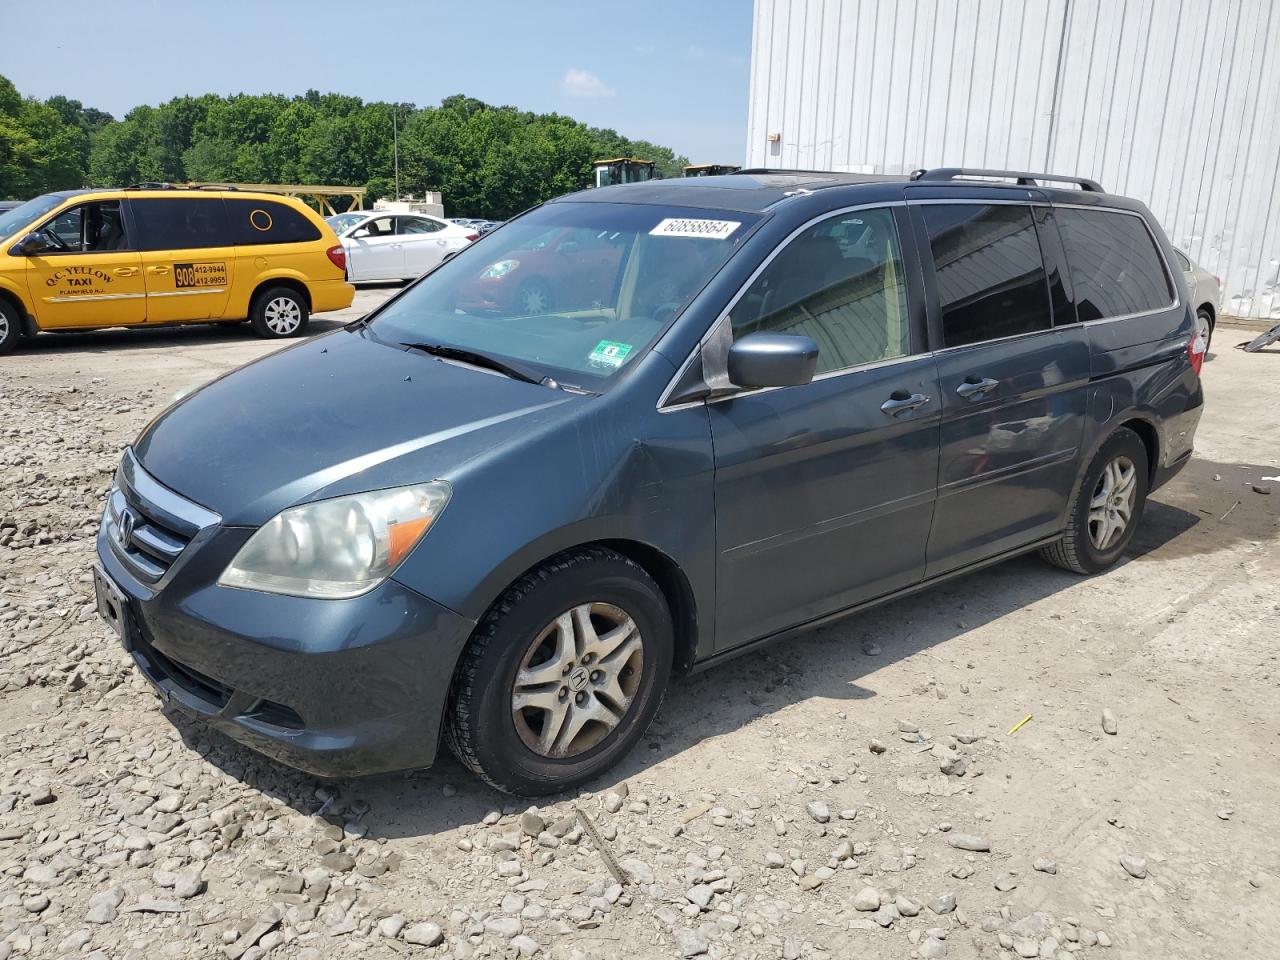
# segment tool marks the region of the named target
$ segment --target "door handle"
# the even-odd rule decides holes
[[[112,272],[116,275],[122,277],[130,277],[135,276],[138,272],[138,268],[134,267],[117,267]]]
[[[146,269],[148,273],[154,275],[167,275],[170,271],[169,267],[165,266],[150,266]]]
[[[999,381],[989,378],[978,380],[967,378],[956,388],[956,393],[961,397],[967,399],[979,399],[999,385]]]
[[[927,404],[931,398],[926,395],[918,393],[908,394],[904,391],[895,391],[880,407],[881,411],[892,416],[896,416],[905,411],[912,410]]]

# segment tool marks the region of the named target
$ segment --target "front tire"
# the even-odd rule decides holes
[[[673,635],[671,616],[660,588],[641,566],[611,550],[586,548],[561,555],[520,578],[503,594],[477,626],[455,672],[446,721],[446,741],[457,757],[489,785],[513,794],[539,795],[569,790],[603,772],[629,752],[643,736],[658,709],[672,665]]]
[[[0,300],[0,356],[15,350],[22,337],[21,321],[16,308],[4,300]]]
[[[1142,516],[1148,487],[1149,469],[1147,450],[1140,437],[1130,429],[1122,427],[1115,431],[1104,443],[1090,464],[1075,496],[1063,538],[1042,549],[1041,555],[1051,563],[1080,574],[1095,574],[1104,571],[1118,561],[1131,540]]]
[[[282,286],[266,289],[254,299],[250,312],[250,320],[255,333],[261,337],[271,339],[281,339],[300,335],[309,321],[309,311],[305,298],[292,288]]]

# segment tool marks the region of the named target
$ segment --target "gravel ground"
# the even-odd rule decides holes
[[[715,958],[1085,957],[1242,958],[1280,957],[1280,758],[1280,553],[1280,483],[1260,479],[1280,474],[1280,352],[1247,356],[1229,347],[1244,334],[1224,327],[1205,373],[1209,401],[1194,463],[1153,501],[1127,561],[1103,577],[1081,579],[1027,558],[997,567],[674,684],[645,745],[608,781],[534,809],[482,787],[447,756],[430,772],[326,784],[281,768],[164,710],[93,612],[92,536],[120,449],[174,393],[275,348],[233,329],[112,332],[46,339],[0,362],[0,956],[123,958],[544,957]],[[362,291],[355,313],[387,294]]]

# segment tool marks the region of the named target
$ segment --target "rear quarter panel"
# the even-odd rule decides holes
[[[1112,206],[1140,213],[1152,234],[1176,293],[1175,301],[1169,308],[1135,316],[1091,321],[1085,324],[1092,352],[1092,369],[1088,419],[1092,427],[1083,462],[1087,465],[1096,450],[1117,427],[1129,420],[1140,420],[1150,425],[1157,438],[1156,462],[1151,465],[1153,480],[1157,483],[1190,456],[1203,404],[1201,381],[1189,362],[1187,348],[1195,329],[1195,306],[1183,272],[1179,269],[1170,242],[1149,209],[1135,201],[1103,196],[1094,201],[1101,206]]]

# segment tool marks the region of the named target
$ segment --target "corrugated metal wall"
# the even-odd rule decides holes
[[[1280,319],[1280,70],[1280,4],[1265,0],[756,0],[747,154],[748,165],[900,173],[920,167],[960,165],[1053,171],[1094,177],[1109,190],[1141,198],[1156,213],[1174,243],[1223,279],[1225,313]]]

